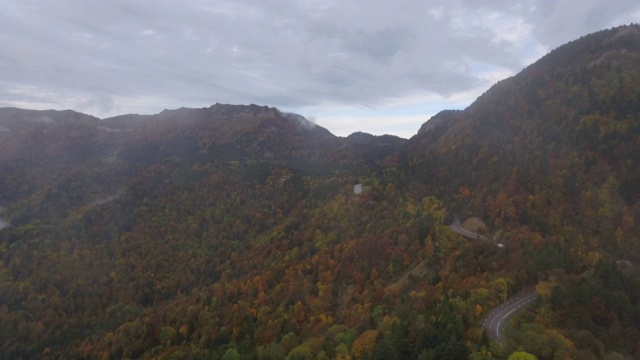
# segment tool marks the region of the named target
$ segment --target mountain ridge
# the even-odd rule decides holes
[[[252,359],[336,358],[433,359],[451,358],[504,359],[518,349],[542,358],[635,358],[640,354],[640,277],[632,265],[640,258],[640,154],[640,27],[634,25],[597,32],[559,47],[513,77],[497,83],[465,110],[445,110],[430,118],[411,139],[355,133],[343,138],[297,116],[267,106],[215,104],[207,108],[166,110],[154,115],[124,115],[101,120],[73,112],[36,112],[0,108],[0,216],[10,225],[0,229],[0,317],[3,358],[231,358],[237,355]],[[510,323],[504,347],[490,339],[480,325],[485,315],[513,295],[534,287],[539,295],[533,305]],[[447,225],[458,217],[478,216],[487,225],[475,242],[456,234]]]

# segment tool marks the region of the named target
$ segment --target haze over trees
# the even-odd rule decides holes
[[[274,359],[591,359],[640,357],[640,282],[636,265],[639,258],[640,180],[640,27],[633,25],[597,32],[560,47],[514,77],[498,83],[464,111],[442,111],[409,140],[358,133],[342,139],[298,116],[263,106],[214,105],[209,108],[168,110],[149,116],[128,115],[102,120],[71,111],[36,111],[0,108],[0,271],[0,358],[18,359],[44,358]],[[507,347],[492,342],[479,324],[484,314],[521,290],[535,288],[540,295],[535,305],[507,325]],[[448,228],[455,216],[482,218],[488,240],[471,242]],[[353,192],[356,183],[363,185],[361,195]]]

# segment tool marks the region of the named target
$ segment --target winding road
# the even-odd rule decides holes
[[[491,311],[483,318],[482,327],[486,329],[490,337],[495,341],[504,346],[506,340],[502,331],[505,323],[519,311],[530,305],[537,299],[538,295],[535,291],[528,291],[510,299]]]
[[[510,299],[489,312],[482,320],[482,327],[487,330],[490,337],[495,341],[499,343],[504,347],[506,340],[502,331],[505,323],[513,316],[521,310],[532,304],[537,299],[538,295],[534,290],[530,290],[524,292],[517,296]],[[465,229],[461,225],[460,218],[456,217],[450,227],[455,232],[470,239],[479,240],[486,240],[487,238],[483,236]],[[499,247],[505,247],[501,244],[495,244]]]
[[[456,216],[453,221],[450,227],[453,231],[461,235],[471,239],[476,240],[480,239],[482,240],[486,240],[487,238],[483,236],[473,232],[467,230],[462,227],[460,219]]]

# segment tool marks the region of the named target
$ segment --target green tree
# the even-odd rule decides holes
[[[236,349],[230,348],[225,353],[222,358],[222,360],[239,360],[240,358],[240,356]]]
[[[313,356],[309,343],[306,342],[292,349],[289,353],[286,358],[286,360],[308,360],[313,359]]]
[[[372,359],[377,360],[394,360],[400,358],[398,351],[387,337],[382,334],[378,334],[373,352]]]

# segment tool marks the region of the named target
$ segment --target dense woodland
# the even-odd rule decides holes
[[[209,108],[168,110],[153,116],[129,115],[101,120],[73,112],[0,109],[0,217],[9,224],[0,233],[0,359],[126,359],[527,359],[630,359],[640,357],[640,151],[640,27],[632,25],[595,33],[558,48],[516,76],[495,85],[466,110],[438,113],[410,140],[358,133],[342,139],[298,116],[267,107],[216,105]],[[523,290],[536,288],[537,302],[507,325],[507,346],[493,342],[479,324],[488,311]],[[448,228],[455,216],[482,218],[486,240],[469,241]],[[355,183],[362,183],[363,194],[354,194]]]

